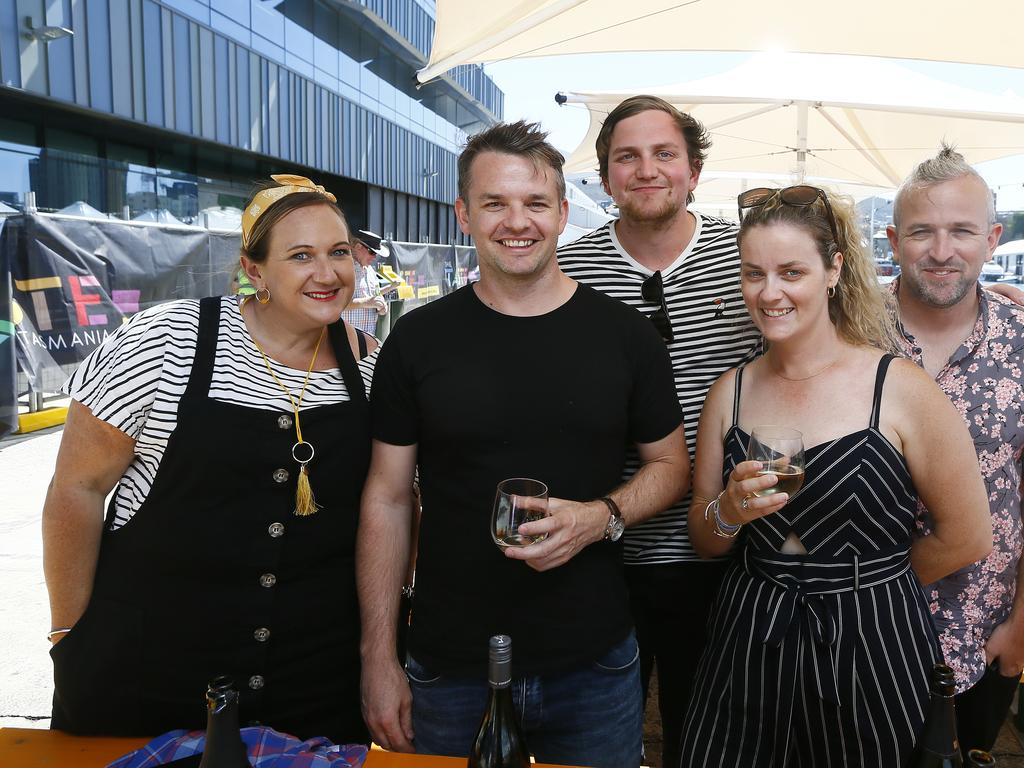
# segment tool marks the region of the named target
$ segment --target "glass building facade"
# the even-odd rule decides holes
[[[451,204],[456,195],[456,157],[465,136],[502,117],[503,94],[478,66],[461,67],[417,90],[413,72],[426,61],[433,32],[433,2],[419,0],[1,0],[0,17],[0,201],[19,207],[32,189],[39,208],[56,210],[80,200],[106,213],[132,218],[147,210],[164,209],[185,222],[197,221],[202,210],[218,206],[240,207],[253,180],[277,172],[307,174],[335,192],[353,223],[399,240],[462,243]],[[75,34],[59,37],[62,26]]]

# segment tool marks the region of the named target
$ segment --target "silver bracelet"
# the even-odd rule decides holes
[[[71,631],[72,627],[67,627],[65,628],[60,628],[54,629],[48,632],[46,636],[48,641],[52,641],[56,635],[65,634]]]
[[[730,539],[735,538],[742,527],[742,523],[736,524],[731,524],[726,522],[721,518],[720,511],[720,501],[726,490],[723,490],[717,497],[708,504],[705,510],[704,517],[705,521],[709,521],[713,517],[714,524],[712,530],[714,534],[722,538]]]

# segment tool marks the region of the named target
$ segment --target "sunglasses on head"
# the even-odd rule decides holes
[[[662,275],[660,271],[656,271],[651,276],[644,280],[641,286],[641,296],[647,302],[656,303],[660,305],[649,317],[652,323],[665,341],[670,342],[674,340],[674,334],[665,298]]]
[[[783,204],[795,207],[806,207],[812,205],[819,199],[823,201],[829,224],[837,249],[839,245],[838,228],[831,205],[826,194],[822,189],[808,185],[795,185],[783,189],[757,188],[742,192],[737,198],[740,219],[742,223],[745,210],[761,206],[772,200],[777,196]]]

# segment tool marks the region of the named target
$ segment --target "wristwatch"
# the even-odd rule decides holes
[[[610,512],[608,521],[604,532],[603,539],[608,541],[617,542],[621,537],[625,529],[625,524],[620,510],[615,502],[610,497],[603,497],[599,500],[604,502]]]

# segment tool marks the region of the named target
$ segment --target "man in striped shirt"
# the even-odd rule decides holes
[[[637,95],[624,101],[607,116],[596,143],[602,185],[619,206],[620,218],[559,249],[558,258],[564,273],[629,305],[649,316],[664,338],[672,359],[676,392],[684,413],[687,440],[692,463],[699,415],[709,386],[725,371],[755,357],[761,340],[745,309],[741,294],[735,224],[688,210],[710,142],[702,124],[658,97]],[[676,765],[682,723],[705,638],[704,628],[726,562],[700,560],[688,541],[686,518],[690,495],[681,502],[626,532],[624,558],[640,648],[645,694],[653,664],[657,662],[665,765]],[[627,477],[639,467],[634,454],[626,469]]]

